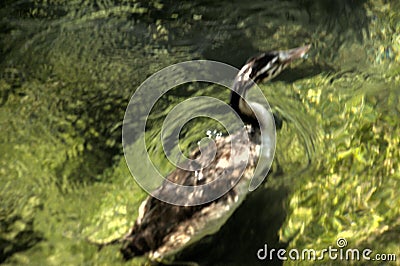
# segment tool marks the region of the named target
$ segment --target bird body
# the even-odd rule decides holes
[[[223,137],[216,141],[217,149],[216,160],[201,170],[196,172],[184,170],[178,168],[165,178],[180,185],[192,186],[205,184],[213,181],[215,177],[220,176],[225,170],[229,173],[222,184],[228,187],[233,187],[228,193],[214,201],[205,204],[194,206],[178,206],[163,202],[150,196],[140,205],[138,217],[134,226],[125,238],[122,252],[126,258],[147,253],[150,259],[157,260],[170,256],[207,235],[217,232],[244,199],[248,191],[248,185],[253,173],[258,158],[259,146],[256,142],[251,141],[247,143],[236,143],[239,149],[234,149],[235,154],[231,154],[231,143],[238,136],[234,135]],[[247,166],[243,173],[228,164],[231,155]],[[165,186],[161,186],[156,192],[157,194],[166,193],[173,193]],[[189,157],[196,158],[200,151],[196,149]],[[250,161],[246,158],[240,159],[249,149]],[[206,189],[204,193],[214,193]],[[248,133],[255,136],[254,131]],[[242,175],[239,182],[236,181]],[[217,189],[221,189],[221,183]],[[200,197],[208,195],[197,195]]]
[[[302,57],[309,50],[310,46],[305,46],[285,51],[272,51],[250,59],[237,74],[233,87],[230,104],[247,125],[245,129],[249,138],[242,138],[240,133],[234,133],[228,136],[220,137],[215,140],[216,154],[206,147],[201,150],[198,148],[191,153],[189,157],[197,164],[201,164],[200,168],[193,165],[193,169],[202,169],[194,171],[177,168],[165,178],[172,182],[165,182],[153,193],[154,197],[150,196],[140,205],[138,218],[130,231],[122,240],[123,244],[121,251],[125,259],[129,259],[135,256],[147,255],[151,260],[162,260],[175,254],[205,236],[217,232],[220,228],[244,200],[249,191],[249,186],[259,159],[267,150],[260,147],[270,145],[262,138],[260,132],[274,125],[269,113],[263,106],[257,103],[244,101],[247,91],[258,81],[265,79],[271,79],[281,72],[292,60]],[[159,200],[164,193],[176,193],[176,197],[186,197],[187,206],[177,206]],[[170,183],[186,186],[200,186],[204,184],[210,184],[207,190],[195,190],[190,194],[179,194]],[[191,204],[191,201],[196,202],[203,198],[207,198],[208,194],[227,189],[227,193],[213,201],[199,205]],[[214,158],[210,164],[208,158]],[[198,159],[200,155],[204,161]],[[191,169],[190,165],[184,169]],[[231,149],[234,144],[236,149]],[[225,178],[219,178],[222,174]]]

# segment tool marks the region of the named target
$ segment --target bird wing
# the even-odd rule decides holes
[[[178,168],[169,174],[166,178],[176,184],[191,186],[196,186],[209,183],[208,188],[201,193],[193,193],[189,195],[181,195],[175,186],[171,186],[171,182],[164,182],[155,192],[156,196],[161,196],[165,193],[172,193],[178,197],[187,197],[188,202],[205,199],[209,193],[215,193],[225,187],[229,192],[215,200],[201,205],[191,206],[178,206],[167,203],[150,196],[143,202],[139,212],[139,216],[131,231],[123,240],[124,244],[121,250],[126,258],[149,253],[150,259],[159,259],[172,255],[205,236],[217,232],[243,200],[248,192],[247,188],[257,161],[257,144],[245,142],[235,144],[235,151],[231,150],[231,141],[237,141],[234,136],[221,138],[216,141],[217,152],[215,157],[209,165],[205,165],[201,172],[189,171]],[[198,148],[191,154],[190,158],[195,158],[200,155]],[[240,158],[246,150],[249,151],[248,158],[241,160]],[[236,159],[236,163],[229,163],[230,159]],[[242,166],[245,172],[239,170]],[[217,178],[224,174],[224,178]]]

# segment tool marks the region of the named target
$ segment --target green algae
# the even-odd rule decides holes
[[[134,89],[151,74],[170,64],[199,57],[218,58],[219,53],[229,62],[233,50],[244,56],[236,64],[241,64],[252,52],[293,46],[310,41],[313,45],[309,59],[283,74],[277,81],[261,86],[275,113],[284,120],[282,128],[278,133],[276,158],[269,181],[254,194],[217,236],[215,242],[208,240],[207,260],[201,254],[188,259],[212,262],[216,264],[255,262],[255,254],[262,244],[279,235],[279,245],[295,249],[313,248],[317,250],[336,245],[337,238],[345,237],[350,248],[370,248],[375,252],[400,254],[399,245],[400,166],[399,141],[400,5],[394,1],[360,1],[361,5],[349,10],[347,4],[338,1],[338,18],[325,18],[329,7],[310,1],[283,2],[280,8],[282,16],[275,16],[273,11],[254,12],[265,8],[261,2],[234,8],[224,8],[219,14],[203,5],[191,14],[191,3],[182,4],[182,11],[173,10],[164,2],[108,1],[32,1],[18,6],[7,3],[1,6],[2,22],[1,40],[0,121],[0,199],[0,261],[7,264],[54,265],[98,264],[103,265],[141,264],[146,262],[144,257],[125,264],[115,244],[98,249],[98,245],[117,239],[128,231],[137,216],[137,208],[146,195],[133,181],[123,159],[120,132],[125,108]],[[151,117],[152,129],[145,135],[155,161],[165,173],[172,169],[157,148],[160,124],[172,106],[189,96],[208,95],[227,101],[229,93],[212,86],[188,86],[184,92],[175,92],[164,101]],[[196,120],[181,132],[186,137],[180,144],[185,152],[196,145],[209,129],[224,130],[210,121]],[[233,243],[247,236],[257,240],[241,245]],[[238,34],[248,42],[248,46],[235,45]],[[230,29],[218,28],[221,19],[227,25],[236,25]],[[245,14],[238,20],[236,8]],[[306,9],[293,8],[300,2]]]

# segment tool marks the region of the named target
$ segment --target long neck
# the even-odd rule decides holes
[[[230,105],[239,115],[244,122],[252,125],[259,128],[259,120],[256,114],[252,111],[253,104],[250,104],[251,102],[245,100],[247,92],[254,84],[251,80],[251,83],[244,84],[238,83],[240,82],[235,82],[234,89],[231,93]],[[261,113],[262,112],[260,108],[264,108],[260,105],[258,103],[256,109]]]
[[[235,80],[231,94],[230,104],[233,109],[237,112],[245,123],[257,125],[258,124],[257,119],[255,115],[252,110],[246,102],[245,100],[246,98],[247,92],[251,87],[255,85],[255,84],[250,78],[248,73],[251,71],[251,64],[246,64],[239,73]]]
[[[272,114],[262,105],[258,103],[246,100],[246,94],[249,89],[255,84],[251,83],[252,84],[247,85],[245,89],[240,91],[240,88],[233,88],[237,90],[232,91],[231,95],[231,99],[230,103],[233,109],[237,112],[244,122],[252,125],[256,130],[256,128],[260,130],[265,139],[261,139],[260,142],[264,143],[269,143],[273,136],[275,131],[270,131],[275,128],[274,126],[274,120]],[[238,90],[242,95],[237,94]],[[239,83],[235,83],[236,87]],[[242,84],[242,89],[244,87]]]
[[[231,99],[230,103],[232,107],[240,116],[244,122],[252,125],[252,128],[256,130],[257,134],[251,134],[252,138],[252,142],[258,144],[260,148],[258,151],[259,165],[256,167],[254,175],[249,185],[249,190],[251,191],[258,187],[261,184],[268,172],[269,166],[273,159],[275,147],[275,129],[273,116],[264,106],[256,102],[246,101],[246,93],[254,84],[250,79],[248,73],[252,72],[247,69],[251,69],[252,64],[246,64],[239,73],[235,80],[234,89],[231,94]]]
[[[245,101],[247,92],[250,88],[254,86],[256,82],[264,78],[269,75],[270,62],[275,60],[272,60],[273,56],[269,54],[264,54],[260,56],[250,59],[242,68],[237,75],[234,82],[233,86],[233,90],[231,96],[230,104],[234,110],[238,113],[245,123],[248,123],[258,127],[258,122],[259,118],[254,114],[255,110],[251,110],[253,106],[250,107],[249,104],[252,105],[247,101]],[[261,112],[262,105],[255,107]],[[271,77],[267,78],[270,79]]]

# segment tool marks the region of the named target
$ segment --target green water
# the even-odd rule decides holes
[[[307,43],[313,44],[308,59],[293,66],[271,83],[260,85],[274,111],[283,121],[282,129],[278,132],[276,156],[268,182],[251,194],[243,205],[217,234],[182,254],[179,260],[197,262],[202,265],[265,265],[271,262],[257,260],[256,253],[265,243],[270,247],[292,249],[312,248],[319,250],[336,245],[336,239],[343,237],[348,241],[348,248],[370,248],[375,253],[397,254],[397,265],[400,259],[400,153],[398,148],[400,139],[400,1],[309,1],[305,0],[236,2],[222,1],[197,1],[180,3],[173,1],[70,1],[64,0],[32,1],[3,1],[0,5],[0,199],[0,262],[9,265],[133,265],[146,261],[142,257],[129,262],[123,261],[116,245],[100,249],[90,241],[105,242],[123,235],[134,222],[139,204],[146,194],[140,190],[131,177],[124,160],[121,143],[121,128],[125,109],[134,90],[151,74],[171,64],[194,59],[212,59],[240,67],[247,58],[262,51],[295,47]],[[171,168],[163,159],[156,136],[169,107],[193,95],[209,95],[228,102],[230,92],[213,86],[199,86],[193,84],[176,89],[160,101],[150,120],[147,140],[155,158],[167,173]],[[182,147],[189,149],[211,129],[221,129],[213,122],[200,120],[185,128]],[[346,261],[326,261],[325,263],[342,264]]]

